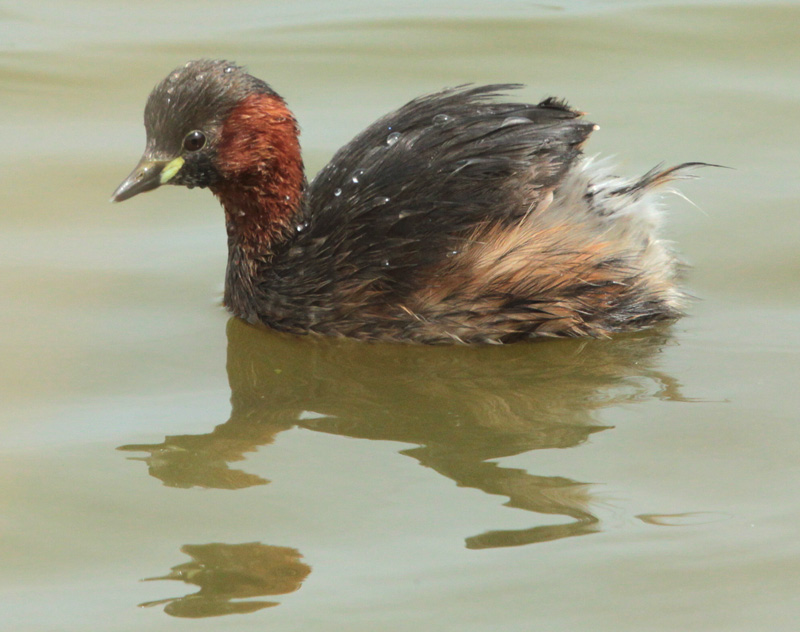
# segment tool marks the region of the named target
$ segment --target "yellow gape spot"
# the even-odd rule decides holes
[[[159,179],[161,184],[165,184],[171,180],[180,170],[185,162],[182,157],[178,157],[167,163],[160,174]]]

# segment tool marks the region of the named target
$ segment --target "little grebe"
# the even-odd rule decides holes
[[[166,183],[210,188],[224,206],[229,246],[224,302],[237,317],[283,331],[426,343],[500,343],[541,336],[606,336],[612,333],[638,329],[681,315],[682,294],[676,287],[678,264],[668,246],[655,235],[660,217],[652,190],[700,163],[687,163],[665,170],[653,170],[637,180],[621,180],[582,156],[581,147],[596,127],[562,101],[551,97],[535,105],[494,100],[498,92],[519,86],[507,84],[449,89],[414,100],[374,123],[338,152],[308,185],[301,157],[296,120],[279,94],[240,67],[225,61],[196,60],[172,72],[151,92],[145,108],[146,150],[139,164],[111,197],[118,202]]]

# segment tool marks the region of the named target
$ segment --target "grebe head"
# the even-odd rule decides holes
[[[250,96],[263,94],[273,100],[281,100],[266,83],[246,73],[242,67],[224,60],[194,60],[174,70],[153,89],[146,104],[144,119],[147,139],[145,152],[137,166],[112,195],[112,201],[122,201],[165,184],[205,187],[213,185],[222,178],[219,150],[224,124],[233,110]]]

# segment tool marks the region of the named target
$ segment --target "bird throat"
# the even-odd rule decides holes
[[[299,132],[296,121],[283,100],[276,95],[256,93],[247,97],[231,111],[221,129],[216,161],[221,179],[209,188],[219,199],[225,211],[229,255],[226,279],[225,302],[234,313],[249,320],[253,317],[251,304],[257,280],[269,263],[277,246],[291,239],[301,211],[306,182],[298,137]]]

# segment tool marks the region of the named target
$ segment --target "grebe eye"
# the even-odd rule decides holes
[[[196,130],[188,133],[183,142],[183,145],[186,150],[192,152],[197,151],[204,147],[206,143],[206,138],[202,131]]]

